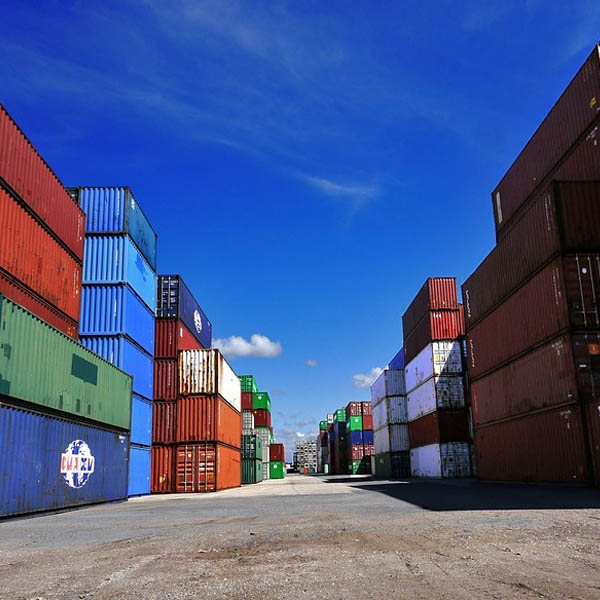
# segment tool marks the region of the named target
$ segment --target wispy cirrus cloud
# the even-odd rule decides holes
[[[223,338],[215,339],[213,343],[214,347],[219,348],[223,354],[229,358],[247,357],[264,358],[275,358],[281,354],[283,349],[280,342],[270,340],[267,336],[259,334],[253,334],[248,341],[240,336],[231,336],[227,338]]]
[[[314,368],[318,366],[319,366],[319,364],[317,360],[313,359],[307,359],[305,363],[308,367]]]

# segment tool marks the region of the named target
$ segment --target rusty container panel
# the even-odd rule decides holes
[[[152,443],[170,444],[175,442],[176,402],[154,401],[153,406]]]
[[[284,444],[280,443],[270,444],[270,460],[274,462],[285,461],[285,453]]]
[[[175,491],[182,493],[209,492],[241,486],[241,450],[211,442],[193,444],[176,445],[175,470],[176,468]]]
[[[178,368],[177,361],[173,359],[154,359],[154,400],[168,400],[173,401],[177,399],[178,381]]]
[[[153,446],[151,456],[151,493],[171,493],[175,491],[174,486],[174,446]]]
[[[502,481],[568,483],[588,483],[590,479],[580,407],[575,404],[569,407],[554,409],[521,417],[498,423],[482,426],[475,429],[475,443],[478,475],[481,480]]]
[[[243,411],[252,411],[253,399],[253,393],[251,392],[242,392],[241,395],[241,406]]]
[[[72,320],[78,322],[80,312],[82,267],[29,213],[0,187],[0,263],[0,268],[12,276]]]
[[[252,413],[254,417],[254,427],[271,427],[271,415],[269,411],[265,409],[253,409]]]
[[[351,416],[361,416],[362,414],[362,404],[359,402],[351,402],[347,404],[346,409],[346,416],[347,418]]]
[[[555,166],[592,124],[600,112],[600,64],[599,49],[596,45],[591,54],[562,94],[504,176],[492,194],[492,200],[496,229],[498,234],[523,203],[552,172]],[[562,179],[580,179],[577,176]]]
[[[436,411],[408,423],[408,430],[410,446],[412,448],[433,444],[451,442],[465,442],[470,440],[469,426],[467,413],[464,409],[454,411]]]
[[[403,331],[405,338],[416,327],[429,311],[449,309],[454,310],[458,308],[457,284],[455,277],[438,277],[434,278],[428,278],[411,303],[403,315],[402,320]]]
[[[85,214],[68,193],[58,178],[8,113],[0,103],[0,178],[26,205],[47,228],[70,252],[80,264],[83,260],[85,228]]]
[[[0,294],[20,305],[53,327],[75,340],[78,340],[78,326],[77,322],[69,318],[46,300],[29,289],[9,274],[0,270]]]
[[[179,350],[193,350],[202,348],[201,344],[181,320],[157,318],[155,322],[155,358],[168,358],[177,359]]]
[[[404,337],[405,359],[407,364],[417,356],[421,350],[433,341],[454,340],[465,334],[459,310],[436,310],[428,313],[414,329],[409,335]]]
[[[177,401],[176,416],[176,443],[186,442],[207,441],[221,442],[236,448],[241,448],[242,424],[241,414],[234,409],[218,395],[203,395],[197,396],[178,397]]]

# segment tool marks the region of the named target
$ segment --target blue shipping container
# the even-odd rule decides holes
[[[0,403],[0,516],[12,515],[77,506],[85,504],[123,499],[127,498],[128,464],[128,436],[108,430],[94,427]]]
[[[156,270],[157,260],[157,236],[144,213],[135,199],[129,187],[80,187],[77,191],[78,201],[86,216],[86,233],[128,233],[153,269]]]
[[[348,435],[347,433],[348,440],[348,444],[351,445],[363,445],[363,431],[359,430],[356,431],[350,431]]]
[[[151,448],[131,445],[129,456],[129,475],[128,496],[132,496],[145,495],[150,493]]]
[[[405,366],[404,348],[402,348],[392,359],[389,364],[389,369],[400,370],[404,370]]]
[[[153,407],[152,402],[133,393],[132,400],[131,425],[130,438],[131,443],[148,446],[152,445],[152,413]]]
[[[86,234],[85,245],[82,283],[128,283],[154,314],[156,310],[156,275],[152,268],[134,244],[128,235],[100,235]]]
[[[179,275],[158,275],[157,316],[163,318],[178,318],[185,324],[204,348],[210,348],[212,343],[212,325],[199,305]]]
[[[363,444],[366,445],[374,445],[374,434],[373,430],[363,430]]]
[[[129,374],[133,377],[133,392],[147,399],[153,399],[153,383],[154,369],[153,358],[129,340],[124,336],[80,336],[80,342],[86,347]]]
[[[154,357],[155,316],[127,284],[84,284],[82,288],[82,300],[79,331],[81,335],[126,335]]]

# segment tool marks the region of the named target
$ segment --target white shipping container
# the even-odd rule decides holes
[[[387,396],[396,396],[405,395],[405,390],[404,371],[397,369],[385,369],[371,386],[371,401],[374,404]]]
[[[226,401],[237,410],[241,412],[241,385],[239,379],[219,350],[215,349],[203,349],[199,350],[185,350],[179,353],[179,391],[181,395],[210,394],[219,394]]]
[[[254,414],[250,411],[243,411],[242,414],[243,421],[242,422],[242,426],[244,430],[250,430],[254,429]]]
[[[409,392],[433,376],[450,375],[458,375],[463,372],[460,341],[437,341],[429,344],[412,360],[406,365],[405,376],[406,388]]]
[[[376,454],[387,452],[408,451],[410,446],[409,443],[408,424],[391,424],[374,431],[374,449]]]
[[[389,429],[387,425],[374,430],[374,450],[376,454],[384,452],[389,452],[390,444],[390,433]]]
[[[263,480],[266,480],[270,479],[270,469],[269,462],[265,462],[263,458],[262,468],[263,478]]]
[[[385,425],[395,423],[404,423],[408,422],[407,409],[407,400],[405,396],[384,397],[378,404],[372,406],[373,416],[373,428],[377,429]]]
[[[329,424],[333,424],[334,420],[334,414],[332,413],[328,413],[327,416],[327,423]]]
[[[465,398],[463,380],[461,376],[438,376],[430,379],[411,391],[407,397],[407,404],[408,422],[413,421],[440,408],[463,408],[465,405]]]
[[[411,471],[412,477],[454,478],[463,477],[468,477],[472,475],[470,449],[471,444],[464,442],[449,442],[440,444],[433,444],[416,448],[410,449]]]

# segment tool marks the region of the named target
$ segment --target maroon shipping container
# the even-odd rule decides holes
[[[255,427],[271,427],[271,415],[269,411],[265,409],[253,409],[252,412],[254,415],[254,421]]]
[[[372,415],[372,402],[370,401],[366,401],[361,403],[362,407],[362,415]]]
[[[202,346],[181,320],[157,318],[155,322],[155,358],[168,358],[177,359],[179,350],[191,350],[202,349]]]
[[[352,445],[347,447],[346,452],[347,460],[351,461],[356,460],[362,460],[365,455],[364,453],[364,449],[363,445]]]
[[[270,461],[274,462],[279,461],[285,461],[285,451],[284,444],[280,443],[270,444]]]
[[[520,285],[560,252],[575,251],[588,251],[600,248],[600,182],[554,182],[531,202],[506,228],[498,244],[462,286],[463,297],[466,305],[466,322],[468,331],[484,316]]]
[[[176,359],[155,359],[154,364],[154,400],[169,400],[173,401],[177,399],[178,387],[178,364]]]
[[[319,445],[322,447],[327,447],[328,445],[328,437],[327,432],[323,431],[319,431]]]
[[[174,446],[153,446],[151,452],[151,493],[170,493],[174,491]]]
[[[194,444],[183,444],[175,446],[175,491],[182,493],[209,492],[241,486],[241,450],[212,442],[201,442]]]
[[[502,179],[492,194],[492,200],[497,234],[499,234],[522,204],[551,173],[555,166],[591,125],[598,116],[600,109],[600,69],[599,50],[597,45],[589,57],[548,114]],[[579,179],[579,176],[567,176],[568,179]]]
[[[362,414],[362,406],[360,402],[351,402],[349,403],[348,403],[345,410],[346,410],[346,418],[350,417],[351,416],[361,416]]]
[[[590,471],[588,463],[580,406],[573,405],[569,407],[549,410],[498,423],[478,427],[475,431],[475,442],[478,476],[482,480],[503,481],[571,483],[590,483]]]
[[[176,402],[155,401],[153,404],[153,414],[152,443],[170,444],[175,442]]]
[[[451,411],[435,411],[408,423],[408,428],[410,448],[414,448],[438,443],[453,442],[466,442],[470,441],[468,414],[466,410],[455,410]]]
[[[63,185],[8,113],[0,103],[0,177],[24,202],[37,217],[73,255],[81,265],[83,260],[85,227],[85,214],[67,192]]]
[[[365,444],[364,447],[364,456],[371,456],[375,454],[374,447],[374,445],[372,444]]]
[[[373,416],[370,414],[366,414],[368,415],[363,415],[362,420],[363,418],[363,430],[373,430]]]
[[[241,403],[242,409],[243,411],[247,410],[252,411],[253,401],[253,396],[251,392],[242,392],[241,395]]]
[[[81,281],[82,267],[30,214],[7,193],[0,188],[0,268],[52,305],[69,319],[78,322],[81,302]]]
[[[428,312],[436,310],[451,309],[455,311],[458,307],[457,285],[455,277],[438,277],[434,278],[428,278],[411,303],[405,312],[402,317],[402,322],[404,337],[411,333],[422,320]]]
[[[589,332],[587,333],[580,333],[572,335],[572,344],[577,380],[579,399],[583,402],[596,402],[600,401],[600,332]]]
[[[60,331],[73,339],[78,340],[78,323],[67,317],[44,299],[19,282],[10,275],[0,270],[0,294],[22,306]]]
[[[427,314],[423,319],[409,335],[404,337],[405,359],[406,363],[410,362],[425,346],[433,341],[449,340],[453,340],[458,338],[464,334],[464,326],[461,319],[459,310],[444,310],[440,311],[433,311]]]
[[[591,467],[593,470],[593,481],[596,486],[600,486],[600,400],[582,405],[584,422],[588,434],[587,439],[591,460]]]
[[[467,347],[468,351],[468,372],[472,381],[529,349],[556,336],[570,326],[576,328],[600,328],[600,309],[596,299],[600,297],[600,254],[577,254],[558,258],[548,265],[469,331]]]

